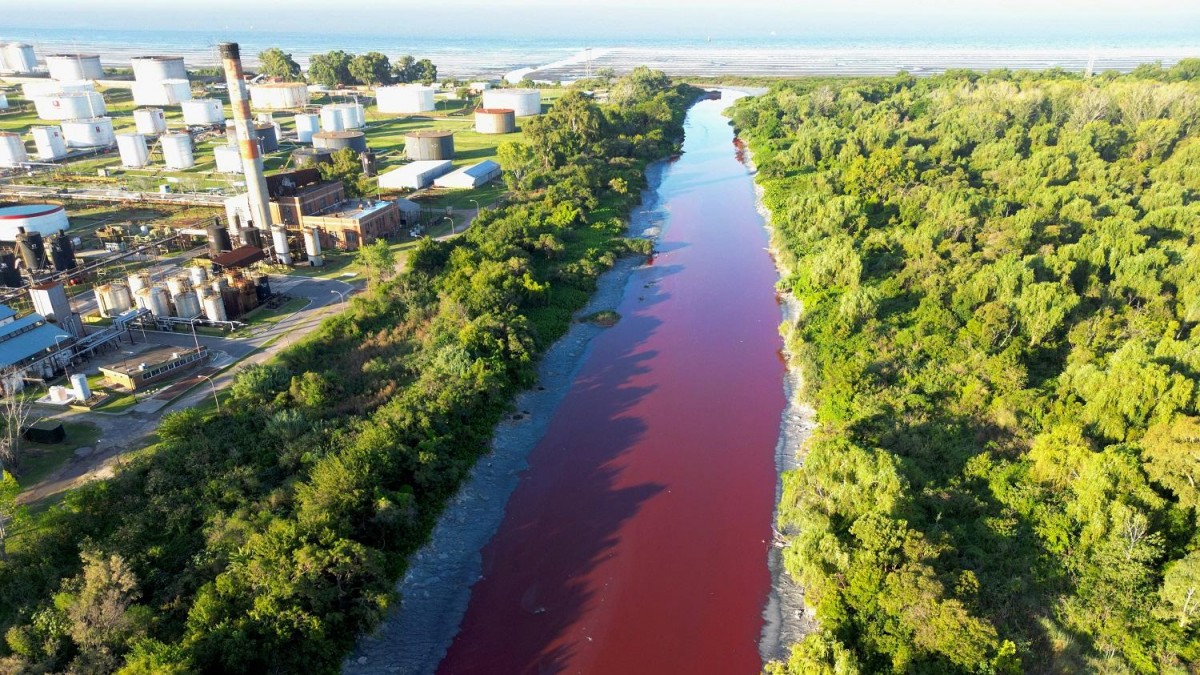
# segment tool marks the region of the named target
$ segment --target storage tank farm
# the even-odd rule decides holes
[[[257,134],[251,119],[249,98],[240,57],[240,49],[238,43],[221,43],[219,47],[228,88],[248,196],[250,211],[254,219],[254,227],[271,233],[275,255],[280,264],[290,265],[292,261],[289,249],[286,230],[282,227],[273,227],[267,202],[267,186]],[[307,86],[300,83],[300,89],[303,93],[303,104],[307,104]]]
[[[302,113],[295,115],[294,120],[297,136],[297,140],[302,143],[311,143],[313,135],[321,130],[320,125],[321,119],[319,114]]]

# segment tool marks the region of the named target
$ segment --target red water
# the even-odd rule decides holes
[[[774,271],[748,171],[738,162],[731,128],[720,112],[730,101],[699,101],[689,113],[684,155],[668,167],[658,192],[666,217],[655,263],[630,277],[619,311],[623,319],[593,340],[575,381],[531,457],[496,536],[483,552],[483,578],[475,584],[463,625],[438,671],[447,674],[490,673],[749,674],[761,671],[758,645],[770,580],[767,564],[775,483],[774,453],[784,401]]]

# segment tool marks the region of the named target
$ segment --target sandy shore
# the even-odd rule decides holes
[[[814,617],[804,602],[804,589],[784,570],[782,554],[785,537],[776,529],[776,535],[768,556],[768,564],[772,577],[772,588],[763,612],[764,626],[758,649],[764,661],[787,659],[792,646],[817,628]],[[782,496],[782,477],[785,472],[798,468],[803,462],[801,451],[816,426],[816,411],[802,398],[803,378],[790,353],[786,349],[792,331],[802,312],[802,305],[795,296],[780,290],[781,326],[788,366],[784,382],[784,388],[787,404],[781,416],[780,433],[775,452],[778,475],[775,498],[777,506]],[[792,271],[784,266],[778,254],[771,213],[763,201],[763,188],[755,181],[756,204],[770,239],[770,251],[781,279],[787,279]],[[756,173],[752,153],[746,148],[746,164]],[[774,514],[777,521],[778,505]]]
[[[343,666],[343,673],[354,675],[398,674],[414,675],[434,672],[458,632],[470,598],[471,587],[482,575],[482,550],[495,534],[505,515],[504,506],[515,489],[530,452],[542,438],[555,411],[568,392],[586,356],[591,340],[605,329],[590,322],[578,322],[546,352],[539,365],[537,387],[517,395],[515,413],[495,427],[491,452],[479,460],[468,479],[443,513],[428,543],[411,558],[409,570],[396,588],[402,600],[373,634],[362,638]],[[634,269],[645,263],[642,257],[625,258],[599,278],[597,288],[587,306],[576,315],[582,316],[603,310],[615,310],[623,296],[626,283]],[[631,235],[656,239],[660,231],[657,190],[666,164],[661,162],[647,168],[648,187],[642,194],[642,204],[631,215],[628,231]]]

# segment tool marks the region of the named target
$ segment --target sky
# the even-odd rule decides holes
[[[17,28],[119,28],[221,30],[237,26],[258,31],[325,31],[341,33],[364,32],[374,34],[423,32],[434,38],[448,35],[493,36],[502,31],[518,36],[667,38],[828,37],[881,37],[958,36],[976,38],[996,33],[1069,36],[1142,35],[1179,38],[1200,43],[1200,2],[1189,0],[636,0],[348,0],[104,0],[5,0],[4,23]]]

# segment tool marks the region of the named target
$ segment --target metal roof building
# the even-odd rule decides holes
[[[464,189],[470,189],[486,184],[501,174],[501,168],[499,164],[491,160],[485,160],[474,165],[464,167],[435,179],[434,185],[441,188]]]
[[[26,366],[51,355],[60,344],[67,343],[74,338],[67,332],[46,322],[45,318],[38,314],[31,314],[16,320],[14,311],[9,307],[0,305],[0,362],[0,369]]]
[[[378,177],[379,187],[383,189],[418,189],[426,187],[436,178],[450,171],[453,163],[449,160],[426,160],[424,161],[415,161],[383,174]]]

